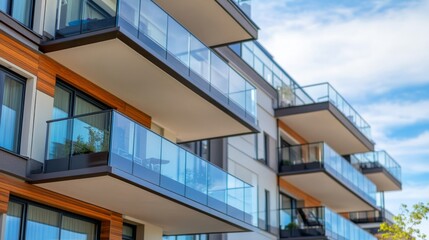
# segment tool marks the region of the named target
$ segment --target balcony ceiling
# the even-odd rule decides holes
[[[178,1],[164,0],[153,0],[158,4],[174,18],[184,25],[187,29],[208,46],[224,45],[230,43],[257,38],[257,28],[235,5],[232,1],[228,0],[182,0]]]
[[[348,121],[344,115],[328,103],[319,103],[317,104],[278,109],[277,109],[275,114],[280,120],[291,128],[308,142],[325,142],[341,155],[372,151],[375,145],[370,141],[352,124]]]
[[[369,210],[374,210],[374,207],[355,194],[349,189],[337,181],[328,174],[322,171],[317,171],[319,172],[304,173],[282,176],[280,177],[300,189],[300,190],[321,201],[323,205],[328,207],[336,212],[371,211]]]
[[[212,215],[202,212],[190,207],[164,197],[154,192],[146,190],[111,176],[94,177],[77,179],[64,180],[35,184],[41,187],[117,212],[126,216],[148,222],[163,229],[163,234],[170,235],[201,233],[230,232],[243,231],[245,230]]]
[[[378,192],[393,191],[399,191],[402,189],[402,185],[399,181],[395,180],[393,176],[389,175],[391,174],[386,171],[388,170],[379,169],[379,171],[374,171],[370,173],[368,173],[364,171],[365,176],[369,178],[376,186]]]
[[[216,106],[177,80],[152,62],[135,51],[121,40],[113,39],[71,48],[50,52],[47,55],[133,106],[151,116],[153,121],[171,131],[179,141],[188,141],[226,136],[252,132],[229,113]]]

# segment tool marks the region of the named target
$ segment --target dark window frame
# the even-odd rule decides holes
[[[16,0],[5,0],[7,3],[7,8],[5,14],[9,15],[10,17],[14,19],[25,27],[31,29],[33,28],[34,24],[35,3],[36,0],[27,0],[31,2],[30,5],[30,9],[29,14],[30,12],[29,21],[29,25],[26,24],[13,17],[13,2]]]
[[[69,84],[58,78],[57,77],[55,87],[59,87],[71,94],[69,95],[72,97],[70,97],[68,113],[68,118],[75,116],[75,108],[76,98],[78,97],[98,107],[102,110],[106,110],[111,109],[113,108],[111,107],[92,96],[87,93],[84,92],[75,87],[74,87]],[[55,102],[55,97],[54,100]]]
[[[124,222],[123,225],[127,226],[132,228],[132,237],[126,236],[125,237],[122,233],[122,240],[136,240],[137,236],[137,226],[129,223]]]
[[[50,206],[39,203],[29,200],[14,196],[10,196],[9,201],[23,205],[21,216],[20,229],[20,233],[19,240],[26,240],[26,230],[27,216],[28,206],[30,205],[56,212],[60,215],[59,220],[59,231],[61,232],[62,229],[62,220],[63,216],[65,216],[84,221],[92,223],[96,226],[95,229],[95,239],[99,240],[101,233],[101,221],[96,220],[91,218],[80,215],[67,211]],[[3,228],[6,229],[7,225]],[[61,233],[60,234],[61,239]]]
[[[21,99],[22,100],[21,105],[21,112],[19,120],[17,137],[16,141],[17,141],[16,151],[7,149],[0,146],[0,149],[18,154],[20,154],[21,148],[22,130],[24,111],[25,104],[26,82],[27,79],[8,69],[2,66],[0,66],[0,120],[1,118],[1,112],[3,100],[4,83],[6,76],[6,75],[23,85],[23,89]]]

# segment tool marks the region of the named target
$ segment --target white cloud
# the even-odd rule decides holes
[[[275,54],[276,59],[297,81],[303,85],[310,83],[330,81],[346,97],[356,99],[363,98],[370,94],[381,94],[391,89],[406,85],[428,83],[427,70],[429,66],[429,31],[427,24],[429,20],[429,1],[425,1],[418,4],[412,4],[406,7],[377,12],[378,7],[386,5],[385,1],[380,1],[371,9],[378,14],[357,14],[358,9],[341,7],[329,9],[282,14],[280,9],[285,9],[288,4],[281,4],[282,1],[264,1],[263,7],[257,11],[257,22],[261,21],[261,40],[266,48]]]
[[[428,122],[429,125],[429,100],[424,99],[416,101],[410,101],[405,99],[401,101],[396,100],[388,101],[376,102],[372,104],[359,106],[360,113],[370,124],[372,126],[373,134],[376,139],[386,135],[386,133],[399,127],[409,126],[417,123]],[[379,140],[385,140],[384,138]]]

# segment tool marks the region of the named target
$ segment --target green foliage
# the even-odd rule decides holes
[[[379,230],[382,234],[380,239],[403,240],[412,240],[425,239],[428,237],[417,228],[420,226],[423,220],[427,220],[429,217],[429,203],[424,204],[425,203],[420,203],[413,205],[412,209],[408,209],[407,205],[403,204],[401,208],[401,213],[394,217],[393,218],[394,224],[390,225],[386,223],[382,223]]]
[[[92,127],[86,127],[88,130],[88,139],[89,140],[85,141],[82,136],[79,135],[76,140],[76,141],[73,145],[73,155],[86,154],[90,153],[108,151],[109,137],[110,135],[108,131],[104,130],[95,129]]]

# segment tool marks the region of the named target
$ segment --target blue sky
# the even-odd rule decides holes
[[[386,194],[386,207],[394,213],[398,213],[400,204],[404,203],[410,205],[420,201],[429,202],[429,0],[296,0],[253,0],[253,18],[261,28],[259,39],[284,69],[302,85],[323,82],[330,82],[372,126],[372,133],[376,143],[376,149],[388,151],[402,166],[403,184],[403,191]],[[429,227],[426,227],[425,232],[429,233]]]

